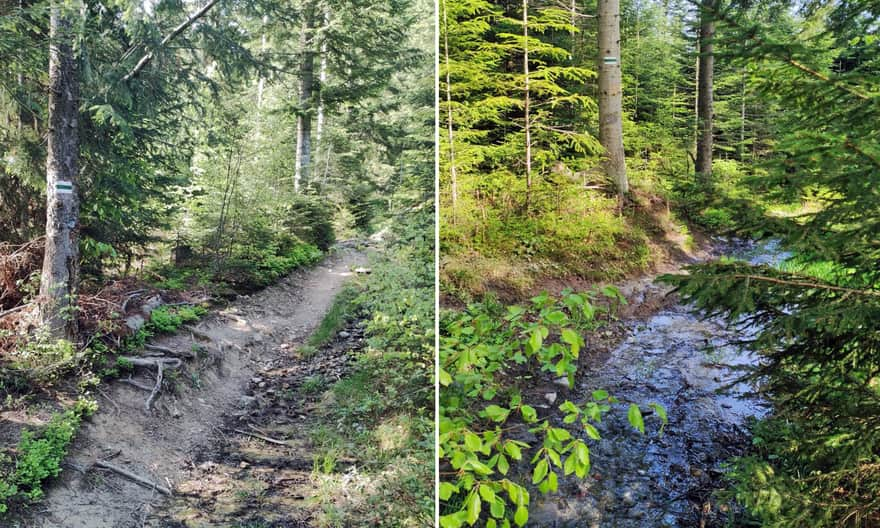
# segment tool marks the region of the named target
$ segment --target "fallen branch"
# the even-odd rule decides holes
[[[116,410],[116,415],[118,416],[119,415],[121,410],[120,409],[118,405],[108,394],[99,387],[97,389],[98,393],[106,399],[113,405]]]
[[[247,436],[254,437],[273,444],[291,447],[290,443],[285,441],[279,440],[266,436],[251,432],[238,429],[234,429],[234,432]]]
[[[29,302],[28,304],[20,305],[18,306],[2,312],[0,312],[0,318],[2,318],[6,316],[19,311],[29,306],[30,306]]]
[[[125,477],[143,486],[157,491],[167,496],[171,496],[172,492],[170,489],[155,483],[150,480],[104,460],[97,460],[94,465],[98,467],[112,471]]]

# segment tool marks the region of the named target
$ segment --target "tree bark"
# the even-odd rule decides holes
[[[47,209],[46,242],[40,289],[40,319],[54,337],[72,339],[76,334],[75,300],[79,268],[79,210],[78,187],[79,156],[78,109],[80,94],[77,62],[74,52],[74,18],[78,13],[76,6],[57,0],[51,4],[50,23],[49,91],[49,117],[47,167]]]
[[[714,61],[712,40],[714,36],[715,29],[713,0],[706,2],[701,11],[701,22],[699,36],[700,51],[699,60],[698,85],[698,135],[695,170],[706,182],[711,178],[712,166],[713,134],[713,103]]]
[[[300,37],[300,49],[301,59],[299,79],[299,111],[297,117],[297,140],[295,162],[294,189],[298,194],[308,182],[311,159],[311,116],[313,104],[314,84],[314,66],[315,52],[313,48],[313,34],[315,26],[315,9],[311,1],[307,1],[303,9],[302,31]]]
[[[326,38],[321,39],[318,82],[317,99],[316,134],[316,138],[315,156],[316,160],[320,160],[320,152],[322,148],[322,141],[325,122],[325,109],[324,100],[322,95],[323,87],[327,79],[327,71],[328,63],[327,58],[328,50]],[[325,9],[322,16],[324,27],[328,27],[330,23],[330,15]]]
[[[528,0],[523,0],[523,28],[524,44],[523,48],[524,52],[523,66],[524,70],[524,121],[525,143],[526,185],[526,196],[525,209],[527,213],[530,211],[531,205],[532,181],[531,123],[530,106],[530,83],[528,19]]]
[[[629,190],[622,133],[622,98],[620,52],[620,21],[619,0],[598,0],[598,42],[599,52],[598,63],[599,85],[599,139],[606,152],[604,167],[606,175],[613,181],[619,194],[624,196]]]
[[[447,130],[449,146],[449,155],[451,186],[451,224],[455,226],[456,222],[458,195],[457,169],[456,164],[454,136],[453,115],[452,104],[448,33],[448,25],[447,0],[441,0],[441,5],[443,10],[444,36],[444,57],[446,69],[446,73],[445,77],[446,85],[447,119]]]

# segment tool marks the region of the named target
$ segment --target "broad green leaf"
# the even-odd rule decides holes
[[[524,421],[527,423],[532,423],[537,421],[537,411],[532,407],[528,405],[524,405],[520,408]]]
[[[645,431],[644,420],[638,405],[634,404],[631,404],[628,413],[628,417],[629,423],[643,434]]]
[[[441,482],[439,489],[439,496],[441,500],[445,501],[449,499],[452,495],[458,491],[458,487],[449,482]]]
[[[479,451],[482,447],[482,441],[480,437],[476,434],[469,431],[464,434],[464,441],[465,445],[469,450],[474,451]]]
[[[474,525],[479,519],[481,511],[481,501],[480,496],[476,493],[471,493],[468,500],[467,507],[467,521],[469,525]]]
[[[546,458],[542,458],[535,467],[533,472],[532,483],[537,484],[544,480],[549,470],[549,465]]]

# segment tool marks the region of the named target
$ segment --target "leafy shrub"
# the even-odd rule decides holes
[[[94,401],[79,399],[72,408],[60,414],[55,415],[47,426],[38,434],[28,430],[22,432],[20,441],[16,449],[18,456],[14,466],[7,476],[0,478],[0,513],[7,512],[10,501],[19,500],[38,500],[43,496],[42,483],[48,478],[57,476],[61,470],[61,462],[66,455],[67,449],[75,434],[83,418],[92,415],[98,407]]]
[[[578,357],[584,343],[581,332],[595,329],[602,324],[596,315],[607,310],[594,302],[598,295],[610,297],[615,304],[624,300],[616,289],[606,288],[600,292],[578,293],[566,290],[558,300],[546,294],[532,298],[530,307],[501,306],[490,299],[460,312],[446,313],[443,318],[440,357],[440,451],[441,465],[450,467],[455,477],[440,483],[440,498],[443,502],[440,527],[451,528],[475,524],[483,518],[486,526],[523,526],[527,522],[530,497],[525,477],[518,476],[517,466],[529,465],[530,481],[542,493],[557,492],[559,473],[583,478],[590,469],[590,450],[585,440],[574,436],[569,429],[552,425],[549,417],[539,417],[538,411],[524,400],[517,386],[518,382],[531,376],[534,369],[565,377],[573,387]],[[603,390],[596,390],[589,401],[578,403],[564,400],[558,408],[565,424],[578,423],[589,439],[598,440],[600,436],[594,424],[619,401]],[[510,437],[504,431],[523,426],[542,440],[538,447]],[[627,416],[632,426],[644,433],[645,425],[639,406],[631,402]],[[649,404],[665,424],[666,411],[657,404]],[[525,454],[535,446],[535,453]]]
[[[173,308],[166,306],[159,306],[151,312],[149,324],[154,329],[160,332],[170,333],[176,331],[183,323],[182,319]]]

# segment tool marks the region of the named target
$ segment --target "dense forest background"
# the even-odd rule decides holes
[[[458,0],[440,2],[441,197],[441,287],[452,312],[445,317],[441,355],[441,445],[448,471],[442,492],[445,527],[477,522],[525,524],[530,497],[504,479],[510,454],[521,451],[500,441],[514,415],[533,423],[517,395],[523,384],[500,375],[534,360],[544,370],[564,374],[580,348],[572,334],[555,339],[556,325],[577,325],[565,292],[557,305],[543,296],[532,298],[534,313],[499,309],[496,300],[517,301],[558,285],[620,280],[651,269],[699,248],[707,234],[778,240],[793,256],[781,264],[754,266],[729,259],[690,268],[690,276],[665,278],[709,314],[726,316],[741,332],[742,344],[762,354],[754,380],[775,405],[775,412],[755,426],[751,453],[731,462],[727,495],[746,507],[747,515],[735,522],[751,526],[872,526],[880,522],[878,444],[880,426],[877,341],[878,161],[878,3],[870,0],[822,2],[668,1],[575,2]],[[549,434],[528,469],[540,492],[554,491],[542,452],[558,448],[556,464],[567,475],[589,457]],[[622,114],[601,116],[600,78],[605,67],[619,63],[622,71]],[[621,121],[628,189],[610,169],[615,153],[602,138],[600,122],[615,118]],[[599,28],[613,18],[620,27],[620,56],[599,48]],[[577,406],[562,410],[578,421]]]
[[[5,412],[29,418],[0,421],[0,512],[22,513],[43,496],[43,482],[57,475],[81,421],[97,410],[99,393],[133,366],[117,355],[140,354],[151,339],[166,336],[218,308],[344,251],[367,251],[373,256],[361,280],[344,290],[314,338],[303,344],[305,361],[356,327],[361,346],[346,352],[354,365],[337,385],[334,371],[303,381],[316,394],[338,394],[340,401],[301,429],[316,450],[317,511],[323,525],[417,526],[433,514],[432,368],[433,362],[434,84],[432,3],[420,0],[186,1],[12,1],[0,3],[0,386]],[[43,256],[57,247],[47,243],[47,196],[59,196],[57,180],[73,179],[72,199],[79,209],[74,221],[61,226],[73,241],[72,269],[59,313],[67,330],[59,335],[46,325]],[[60,137],[79,156],[73,172],[47,177]],[[352,482],[340,475],[334,460],[353,455],[361,460],[358,490],[345,490]],[[166,304],[144,319],[138,308],[148,297]],[[397,430],[393,449],[381,442],[391,425],[405,423],[406,435]],[[161,367],[154,395],[163,392]]]

